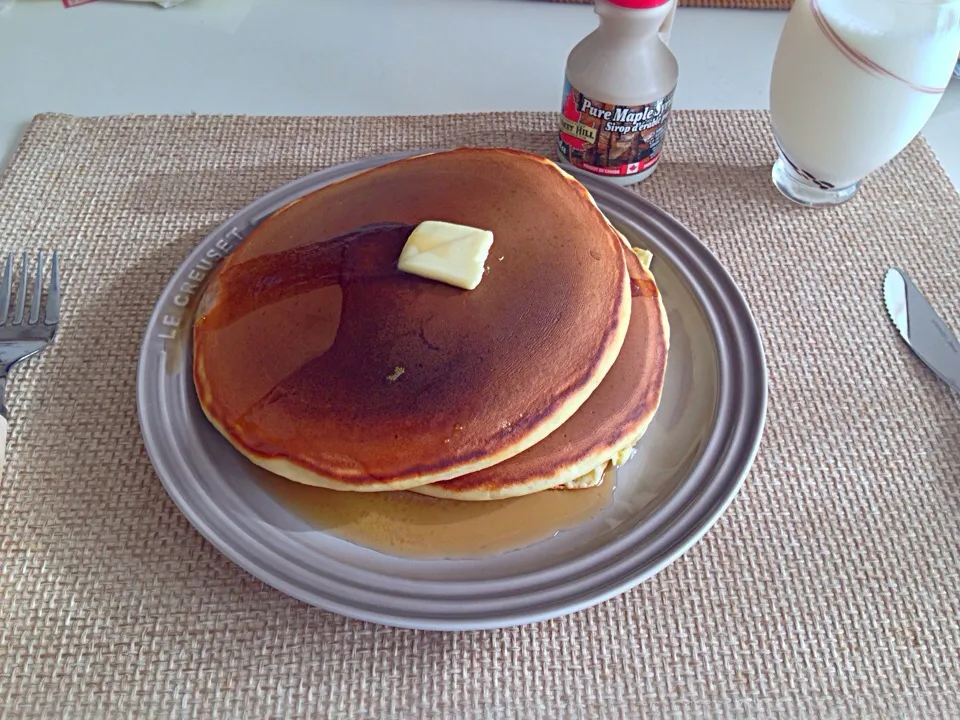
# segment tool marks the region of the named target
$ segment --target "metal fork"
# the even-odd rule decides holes
[[[47,289],[42,322],[40,317],[44,283],[44,255],[42,251],[37,254],[29,316],[25,317],[27,290],[29,279],[29,261],[27,253],[22,253],[22,266],[15,300],[11,307],[11,297],[14,277],[14,252],[7,257],[0,286],[0,472],[4,464],[8,423],[8,412],[4,400],[7,376],[14,365],[39,353],[52,341],[58,328],[61,299],[59,261],[57,250],[53,252],[50,282]],[[11,309],[14,317],[9,317]]]

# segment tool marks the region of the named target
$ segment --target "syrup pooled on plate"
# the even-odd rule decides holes
[[[548,490],[522,497],[492,501],[472,502],[434,498],[407,491],[367,493],[334,491],[296,483],[261,470],[257,474],[258,483],[281,504],[313,526],[356,544],[393,555],[423,558],[467,558],[501,553],[527,546],[590,520],[611,501],[616,481],[616,472],[611,463],[605,471],[602,484],[592,488],[572,490]]]

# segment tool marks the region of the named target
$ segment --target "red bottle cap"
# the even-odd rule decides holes
[[[605,0],[609,3],[621,7],[629,9],[649,9],[661,6],[667,4],[671,0]]]

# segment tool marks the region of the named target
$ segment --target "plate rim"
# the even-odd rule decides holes
[[[415,150],[361,158],[324,168],[277,187],[237,211],[198,242],[172,274],[160,294],[144,334],[138,356],[137,385],[138,420],[147,454],[167,494],[194,528],[230,560],[261,581],[298,600],[352,618],[398,627],[435,630],[474,630],[509,627],[551,619],[596,605],[621,594],[660,572],[702,539],[736,497],[754,462],[762,440],[768,405],[768,370],[760,333],[743,293],[721,263],[699,238],[670,214],[652,202],[600,178],[596,178],[574,168],[563,167],[585,185],[605,214],[610,206],[629,216],[648,234],[652,227],[669,236],[682,238],[686,247],[676,246],[702,265],[717,286],[714,291],[726,299],[726,316],[704,302],[706,291],[694,281],[691,293],[704,313],[714,338],[720,366],[722,346],[735,339],[743,356],[754,355],[754,423],[733,425],[733,431],[718,457],[719,469],[712,468],[705,491],[723,485],[727,489],[676,542],[641,567],[597,588],[593,574],[574,578],[592,587],[571,598],[555,600],[526,609],[465,619],[461,617],[428,618],[370,609],[307,591],[245,555],[199,514],[167,476],[172,474],[148,429],[150,422],[144,406],[145,388],[154,378],[149,373],[152,346],[150,333],[165,310],[163,300],[180,276],[191,269],[213,239],[240,233],[240,237],[296,197],[364,170],[404,157],[433,152],[429,150]],[[718,380],[718,402],[703,453],[716,436],[724,391],[733,392],[722,372]],[[735,315],[740,321],[727,338],[716,331],[722,320],[730,322]],[[609,559],[604,568],[621,564],[623,555],[634,555],[629,546]],[[630,544],[630,532],[600,548]],[[700,457],[681,482],[686,483],[702,466]],[[678,274],[690,286],[692,278],[674,261]],[[665,527],[675,529],[676,521],[670,520]]]

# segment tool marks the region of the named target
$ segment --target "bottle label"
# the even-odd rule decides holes
[[[662,149],[674,91],[658,101],[638,106],[616,105],[594,101],[572,86],[567,78],[564,87],[564,98],[559,127],[559,155],[572,165],[599,175],[616,176],[636,175],[652,167],[659,159]]]

